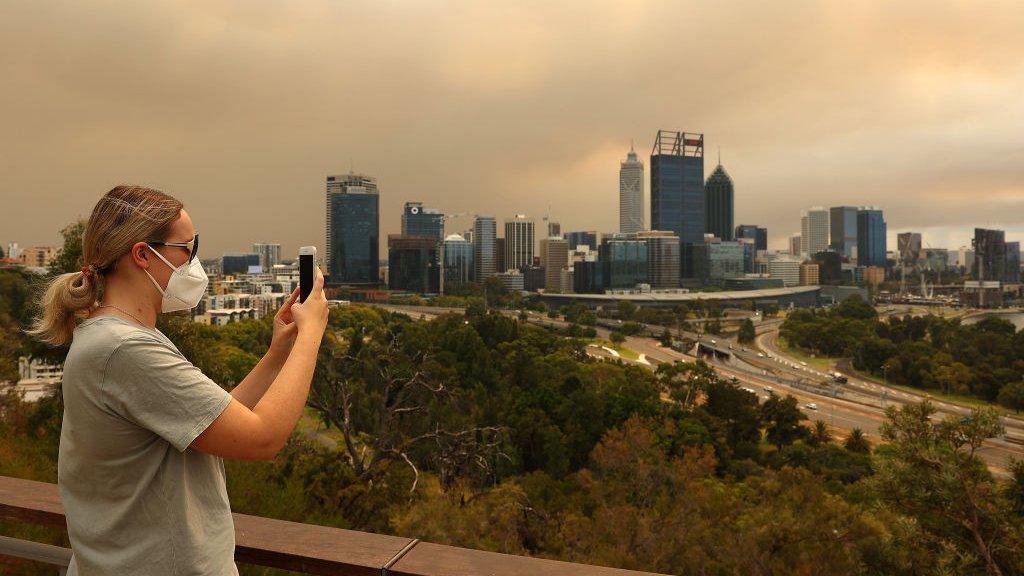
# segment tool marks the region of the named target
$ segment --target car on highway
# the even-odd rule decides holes
[[[760,352],[758,353],[758,357],[763,358],[765,357],[765,354]]]
[[[818,409],[817,404],[812,402],[804,405],[804,408],[811,410],[817,411]]]
[[[769,386],[764,386],[763,389],[766,392],[771,393],[769,394],[774,393],[774,391],[773,387]]]
[[[808,364],[804,361],[800,361],[800,365],[806,367],[807,365]]]

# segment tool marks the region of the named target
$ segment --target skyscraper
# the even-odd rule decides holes
[[[514,218],[506,220],[504,224],[505,230],[505,269],[519,269],[533,264],[535,236],[535,224],[533,220],[522,214],[518,214]]]
[[[1020,283],[1021,279],[1021,266],[1020,241],[1014,241],[1012,242],[1006,242],[1006,268],[1004,276],[1004,282],[1012,284]]]
[[[659,130],[651,155],[651,229],[675,232],[679,237],[681,245],[681,277],[693,278],[692,246],[703,243],[706,228],[705,221],[704,171],[703,162],[703,134],[689,133]]]
[[[562,236],[560,223],[553,221],[548,221],[546,226],[547,228],[547,237]]]
[[[328,275],[332,283],[359,284],[376,284],[379,280],[379,193],[375,177],[351,173],[344,175],[326,177],[326,265]]]
[[[767,251],[767,229],[761,226],[742,224],[735,227],[735,239],[748,238],[755,241],[755,250],[760,251]]]
[[[885,269],[886,263],[887,246],[886,239],[886,223],[881,209],[873,207],[862,207],[857,214],[857,266],[873,266]]]
[[[575,232],[567,232],[564,235],[569,245],[570,250],[574,250],[579,246],[584,245],[588,246],[592,250],[597,250],[598,244],[598,233],[595,231],[579,231]]]
[[[599,250],[599,260],[602,267],[602,278],[605,287],[614,289],[633,288],[638,284],[647,282],[648,272],[648,255],[646,241],[637,239],[635,235],[627,234],[620,234],[603,238]]]
[[[801,218],[801,244],[800,248],[801,254],[807,257],[815,253],[826,250],[829,245],[829,211],[822,207],[814,207],[803,212]]]
[[[897,245],[899,257],[899,263],[903,273],[915,271],[924,258],[924,253],[922,245],[922,237],[920,233],[910,232],[906,232],[897,234]]]
[[[694,247],[694,261],[697,277],[707,283],[721,284],[724,279],[741,277],[744,273],[745,259],[744,247],[741,243],[732,241],[709,241]]]
[[[720,162],[705,183],[705,207],[706,233],[712,234],[725,242],[733,240],[734,202],[734,184]]]
[[[439,245],[433,236],[398,235],[392,234],[388,236],[388,287],[393,290],[401,290],[418,293],[438,293],[440,289]]]
[[[858,208],[849,206],[830,207],[829,216],[830,221],[829,244],[830,248],[845,258],[851,260],[856,257],[857,241],[857,218]]]
[[[643,206],[643,179],[644,165],[638,158],[631,144],[631,148],[626,159],[620,163],[619,202],[619,231],[623,233],[636,232],[644,229]]]
[[[495,252],[496,222],[493,216],[477,216],[474,222],[473,236],[474,276],[474,282],[482,283],[496,273],[495,262]]]
[[[798,233],[795,233],[790,236],[789,241],[788,251],[789,255],[796,257],[800,256],[802,249],[801,247],[802,243],[802,234]]]
[[[647,243],[647,258],[648,274],[647,281],[653,289],[666,289],[679,288],[679,269],[680,261],[679,254],[680,244],[677,236],[670,231],[644,231],[637,233],[637,238]]]
[[[401,220],[401,234],[409,236],[426,236],[435,237],[439,243],[444,240],[444,214],[438,210],[424,207],[421,202],[405,202]]]
[[[540,251],[541,265],[545,271],[545,292],[557,292],[562,291],[561,272],[568,267],[568,258],[569,248],[566,240],[559,236],[545,238],[540,241]]]
[[[974,228],[974,238],[972,242],[975,254],[971,275],[973,279],[983,281],[1005,281],[1006,267],[1006,252],[1005,231],[992,229]]]
[[[446,293],[451,287],[469,282],[473,276],[473,245],[462,236],[457,234],[452,234],[444,239],[442,253],[442,278],[441,291]]]
[[[963,246],[958,249],[957,266],[961,268],[964,273],[973,274],[975,258],[975,253],[973,249],[966,246]]]
[[[260,255],[260,265],[264,273],[271,271],[274,265],[280,263],[281,249],[281,244],[255,243],[252,246],[252,252]]]

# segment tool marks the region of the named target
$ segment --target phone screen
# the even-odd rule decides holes
[[[303,303],[310,293],[312,288],[314,277],[314,265],[315,253],[300,253],[299,260],[300,284],[300,290],[299,301]]]

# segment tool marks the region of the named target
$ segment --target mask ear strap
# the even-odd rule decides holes
[[[147,271],[149,270],[144,270],[144,271],[151,281],[161,294],[163,296],[165,293],[164,289],[160,287],[159,283],[155,280],[155,278]]]
[[[166,258],[151,246],[147,243],[147,247],[167,265],[171,270],[175,271],[178,269],[170,263]]]
[[[147,247],[167,265],[172,271],[176,271],[176,268],[165,258],[151,246],[147,243]],[[159,284],[155,279],[149,272],[148,270],[144,269],[144,271],[151,281],[161,294],[162,296],[165,295],[165,290],[161,288]]]

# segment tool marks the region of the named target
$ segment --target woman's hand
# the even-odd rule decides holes
[[[290,295],[288,299],[277,312],[274,318],[272,341],[270,347],[271,351],[282,353],[286,357],[291,349],[298,331],[292,313],[292,305],[296,302],[299,295],[299,288],[296,288]]]
[[[290,314],[297,328],[297,333],[306,334],[315,338],[318,343],[322,336],[327,324],[329,313],[326,297],[323,289],[324,277],[318,265],[315,269],[315,279],[310,293],[304,302],[296,302],[290,308]]]

